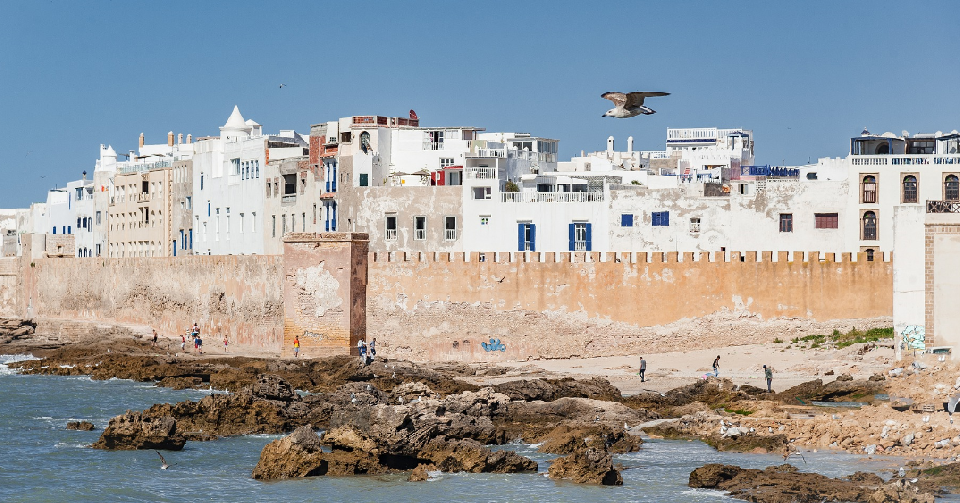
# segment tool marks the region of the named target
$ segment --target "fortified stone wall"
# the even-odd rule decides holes
[[[18,282],[18,268],[19,260],[16,258],[0,258],[0,317],[12,317],[16,316],[18,308],[17,284]]]
[[[368,294],[368,338],[376,337],[385,355],[400,358],[465,361],[625,354],[752,343],[842,329],[890,326],[892,310],[892,265],[888,254],[885,261],[868,262],[862,253],[855,262],[849,254],[838,257],[817,252],[763,253],[758,261],[756,252],[719,254],[667,253],[472,253],[466,262],[462,253],[375,254],[370,263]]]
[[[283,325],[283,256],[192,256],[172,258],[66,259],[38,259],[33,267],[24,261],[23,295],[30,311],[24,314],[41,318],[63,318],[149,325],[165,335],[179,335],[197,321],[207,344],[218,342],[217,335],[228,335],[232,343],[273,349],[281,347]]]

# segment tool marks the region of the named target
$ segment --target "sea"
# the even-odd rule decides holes
[[[427,482],[407,482],[407,474],[343,477],[325,477],[265,482],[250,477],[263,447],[280,435],[255,435],[228,437],[208,442],[188,442],[181,452],[162,452],[171,468],[160,470],[160,458],[155,451],[106,451],[89,448],[112,417],[129,410],[142,410],[156,403],[198,400],[214,390],[174,390],[145,383],[116,379],[97,381],[84,377],[21,375],[8,368],[10,362],[31,357],[27,355],[0,355],[0,502],[236,502],[449,502],[703,502],[736,501],[718,491],[687,488],[689,472],[707,463],[724,463],[756,468],[782,464],[782,456],[717,452],[699,441],[648,440],[639,452],[616,456],[616,462],[623,463],[623,487],[586,486],[548,479],[545,474],[554,455],[538,453],[535,445],[516,443],[494,448],[514,450],[539,462],[538,474],[489,474],[433,473]],[[841,451],[804,452],[805,461],[792,460],[799,469],[838,478],[859,471],[895,470],[901,461],[890,458],[867,458]],[[98,429],[90,432],[66,430],[67,421],[91,421]]]

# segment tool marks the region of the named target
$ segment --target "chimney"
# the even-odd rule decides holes
[[[634,140],[632,136],[629,136],[627,142],[627,152],[632,154],[633,150],[633,142]]]
[[[177,136],[177,143],[178,145],[183,143],[183,134],[181,133],[180,132]]]
[[[607,152],[614,152],[614,138],[613,136],[609,136],[607,140]]]
[[[130,150],[128,151],[129,155],[128,160],[131,161],[135,161],[136,159],[135,151],[134,150]]]
[[[139,137],[139,148],[141,148],[142,149],[144,145],[144,133],[141,133]]]
[[[168,146],[173,146],[174,144],[174,134],[171,130],[169,133],[168,131],[168,139],[167,137],[168,142]]]
[[[192,143],[192,134],[188,134],[187,136],[186,143],[188,144]]]

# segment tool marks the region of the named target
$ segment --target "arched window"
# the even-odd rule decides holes
[[[875,213],[872,211],[866,211],[863,216],[863,240],[877,240],[877,221]]]
[[[877,203],[877,186],[876,177],[872,175],[863,176],[862,183],[862,203]]]
[[[903,191],[902,195],[903,199],[903,203],[918,203],[918,188],[916,176],[908,175],[903,178]]]
[[[874,261],[875,251],[874,249],[867,249],[866,252],[866,260],[869,261]]]
[[[944,180],[944,199],[947,201],[960,201],[960,179],[955,175],[947,175]]]
[[[876,147],[875,154],[878,155],[884,155],[889,154],[889,145],[886,143],[882,143]]]

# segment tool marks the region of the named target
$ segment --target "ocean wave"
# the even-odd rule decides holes
[[[41,359],[30,354],[9,354],[7,355],[0,355],[0,375],[9,375],[18,374],[17,370],[9,368],[8,364],[15,362],[33,360],[37,360]]]

